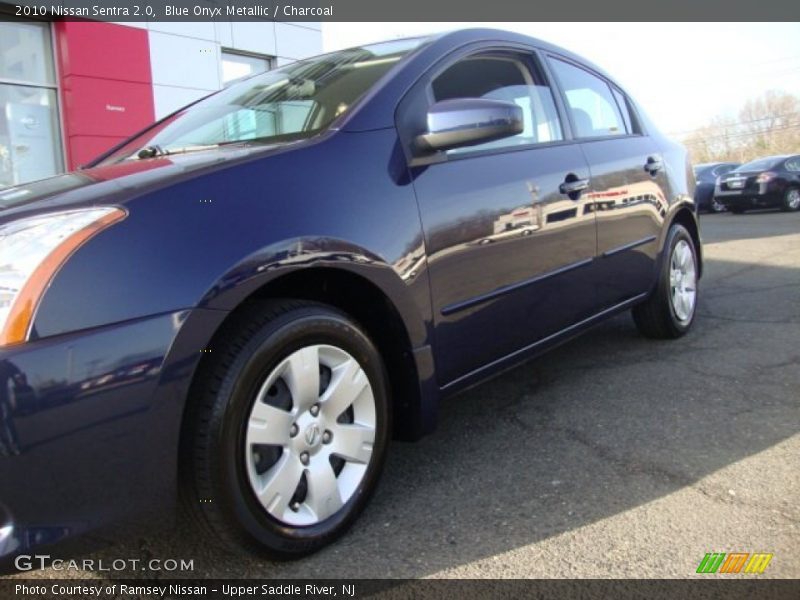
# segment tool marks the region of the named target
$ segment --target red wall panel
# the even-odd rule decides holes
[[[152,83],[152,76],[150,66],[148,35],[146,30],[112,23],[75,21],[57,23],[57,38],[62,62],[60,72],[62,76],[76,75]]]
[[[63,103],[63,127],[67,150],[68,168],[75,168],[90,161],[103,151],[151,123],[155,113],[152,87],[148,37],[147,30],[107,23],[93,22],[57,22],[56,26],[57,56]]]
[[[69,76],[63,79],[62,93],[65,106],[70,117],[69,128],[72,135],[127,136],[154,120],[152,87],[144,83],[121,81],[78,76]]]

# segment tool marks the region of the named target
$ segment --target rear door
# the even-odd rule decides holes
[[[625,95],[603,77],[583,66],[561,57],[550,56],[547,63],[560,85],[575,137],[579,139],[591,172],[591,187],[586,197],[593,202],[597,218],[597,242],[598,258],[596,267],[598,299],[602,308],[620,303],[648,290],[653,281],[658,250],[658,239],[668,207],[663,160],[655,141],[643,132]]]
[[[437,373],[443,386],[520,350],[586,316],[596,302],[588,273],[596,249],[595,217],[580,192],[567,195],[560,189],[565,180],[587,180],[590,173],[578,143],[566,142],[552,92],[532,52],[499,48],[463,52],[434,70],[400,107],[398,119],[424,123],[425,112],[433,102],[455,98],[485,97],[517,103],[524,111],[524,131],[516,136],[476,146],[449,151],[436,163],[410,169],[418,200],[428,256],[435,327]]]

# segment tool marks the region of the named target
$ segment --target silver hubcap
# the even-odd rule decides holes
[[[694,312],[696,299],[696,271],[694,255],[688,242],[684,240],[679,240],[674,249],[670,261],[670,275],[671,301],[673,310],[678,319],[683,322],[690,320]]]
[[[792,210],[796,210],[800,205],[800,190],[792,189],[787,194],[787,204]]]
[[[376,413],[374,395],[366,374],[356,359],[342,349],[327,345],[314,345],[297,350],[280,363],[265,380],[252,407],[247,424],[245,458],[250,485],[258,500],[268,513],[283,523],[294,526],[313,525],[333,515],[352,497],[364,477],[371,458],[376,431]]]

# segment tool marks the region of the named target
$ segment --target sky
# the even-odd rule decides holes
[[[641,104],[663,132],[681,138],[720,114],[734,116],[746,101],[772,89],[800,95],[800,23],[406,23],[327,23],[322,24],[323,48],[328,51],[371,42],[478,26],[506,29],[530,35],[568,49],[588,59],[606,71]]]

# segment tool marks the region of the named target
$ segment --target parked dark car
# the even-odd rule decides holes
[[[694,171],[696,182],[695,193],[694,198],[698,211],[704,211],[712,213],[718,213],[726,211],[725,206],[715,199],[714,192],[717,178],[727,173],[740,166],[740,163],[729,163],[709,163],[699,164],[694,166]]]
[[[621,87],[591,63],[548,43],[501,31],[470,30],[426,38],[395,41],[334,52],[255,76],[170,115],[82,170],[0,192],[0,363],[8,380],[0,382],[2,453],[0,460],[0,550],[5,566],[45,544],[108,536],[168,514],[180,488],[186,507],[217,542],[278,558],[297,558],[330,543],[350,526],[377,485],[390,438],[415,439],[435,428],[438,401],[629,309],[644,336],[676,339],[693,325],[702,262],[691,169],[684,148],[665,138]],[[4,393],[25,381],[26,412],[16,412]]]
[[[797,211],[800,207],[800,155],[785,155],[762,158],[744,164],[718,179],[714,196],[715,201],[719,202],[733,213],[740,214],[749,209],[775,207],[785,211]]]

